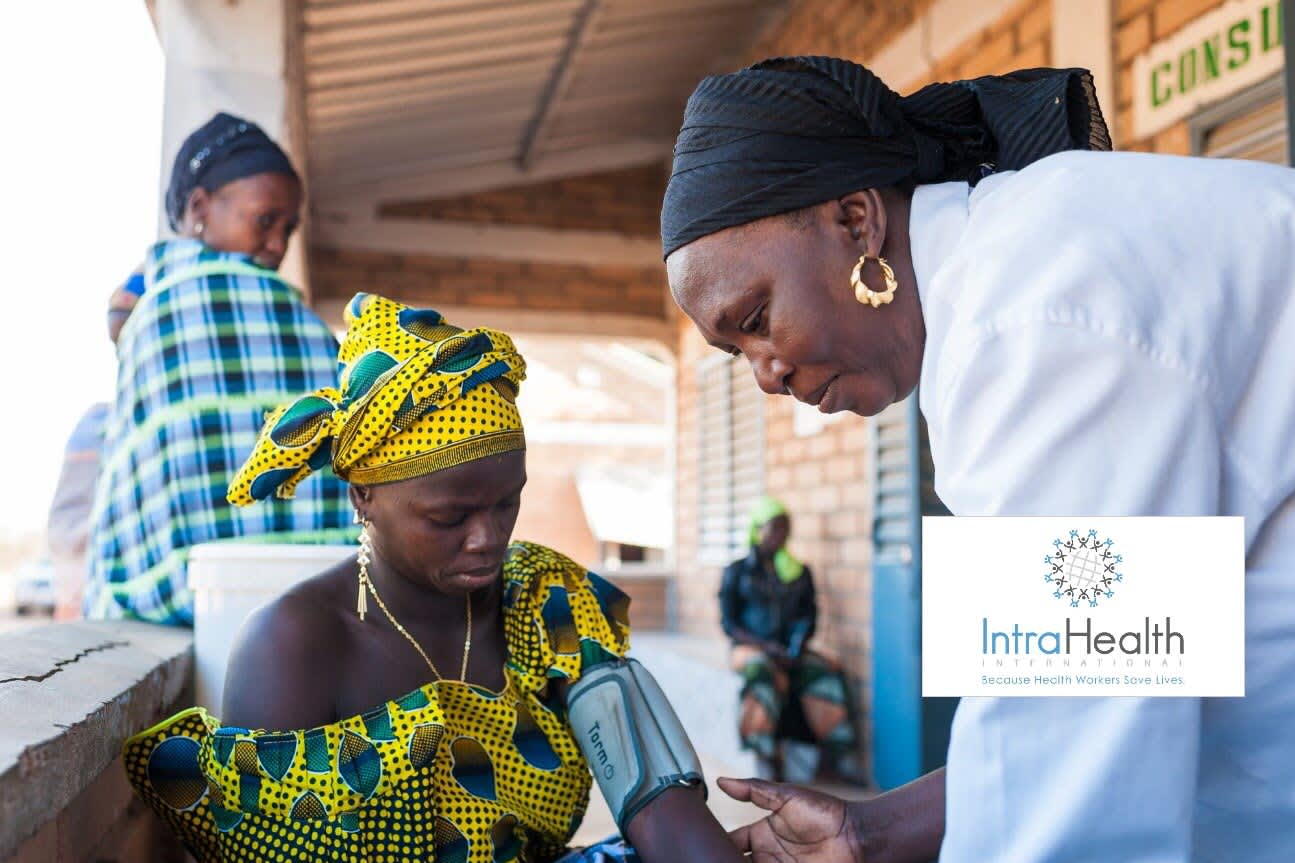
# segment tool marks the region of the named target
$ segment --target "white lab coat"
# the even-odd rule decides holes
[[[1242,515],[1247,533],[1245,699],[965,698],[955,716],[947,773],[947,825],[941,863],[1179,863],[1183,861],[1291,863],[1295,849],[1295,170],[1255,163],[1133,154],[1067,153],[980,182],[919,187],[910,216],[913,257],[927,331],[919,403],[928,423],[939,495],[955,515]]]

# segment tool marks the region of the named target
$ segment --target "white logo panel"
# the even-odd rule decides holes
[[[1233,517],[979,518],[934,517],[922,519],[923,696],[1244,696],[1244,533],[1242,519]]]

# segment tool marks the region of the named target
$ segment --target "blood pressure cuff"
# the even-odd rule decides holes
[[[661,793],[672,787],[705,786],[701,764],[679,720],[654,678],[638,661],[631,659],[601,663],[586,671],[571,688],[568,699],[568,715],[571,728],[622,834],[636,815]]]

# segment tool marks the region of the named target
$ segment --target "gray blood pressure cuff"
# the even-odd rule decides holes
[[[632,659],[601,663],[586,671],[571,687],[568,698],[568,715],[571,728],[623,836],[626,826],[646,805],[668,788],[679,786],[705,786],[701,764],[679,720],[653,677],[640,663]]]

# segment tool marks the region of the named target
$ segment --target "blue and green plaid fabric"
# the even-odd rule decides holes
[[[192,624],[192,603],[186,576],[188,550],[196,544],[214,541],[345,543],[357,536],[345,484],[326,470],[301,484],[294,500],[275,500],[239,510],[225,501],[227,484],[253,449],[267,411],[304,393],[336,382],[337,340],[291,286],[242,255],[215,252],[195,240],[173,240],[154,245],[146,263],[146,290],[123,329],[118,345],[118,393],[107,424],[103,466],[95,503],[89,551],[90,571],[85,604],[87,617],[126,617],[179,625]]]

